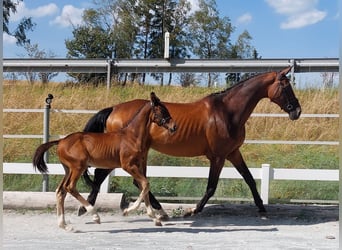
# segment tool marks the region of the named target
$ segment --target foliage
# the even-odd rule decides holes
[[[22,2],[23,0],[12,1],[10,0],[3,0],[3,32],[13,36],[17,39],[17,45],[22,46],[27,45],[25,44],[30,44],[30,40],[27,36],[26,32],[29,31],[33,31],[35,25],[36,24],[32,22],[32,17],[26,18],[26,17],[21,20],[15,30],[11,31],[8,26],[9,22],[10,15],[16,13],[17,9],[18,2]]]
[[[42,82],[40,83],[46,84],[52,80],[52,79],[58,75],[58,73],[56,72],[25,72],[23,73],[22,73],[29,83],[32,84],[37,81],[38,81],[38,79]],[[38,44],[34,44],[32,45],[28,43],[28,44],[23,45],[26,51],[29,58],[41,59],[44,58],[51,58],[56,57],[54,53],[50,51],[46,52],[45,50],[41,50],[38,48]]]
[[[150,92],[155,91],[162,100],[176,102],[190,102],[222,89],[191,87],[187,88],[163,86],[141,86],[123,87],[117,86],[109,90],[102,86],[95,88],[91,86],[71,86],[50,83],[45,85],[11,84],[4,82],[4,108],[43,108],[45,99],[48,93],[52,93],[55,97],[52,104],[53,109],[79,109],[98,110],[125,101],[138,98],[148,98]],[[269,163],[272,167],[293,168],[339,169],[338,147],[323,145],[279,145],[243,144],[241,151],[248,166],[254,168],[259,167],[263,163]],[[339,126],[338,119],[330,118],[301,118],[295,122],[283,117],[278,118],[264,117],[251,117],[246,124],[246,139],[275,140],[310,140],[335,141],[338,136]],[[292,199],[319,199],[336,200],[338,196],[338,183],[331,182],[303,181],[271,181],[270,195],[272,202],[283,202]],[[202,197],[206,187],[207,179],[150,178],[152,191],[157,195],[197,197]],[[320,90],[309,89],[295,91],[305,113],[324,113],[331,114],[338,113],[338,89],[332,89]],[[39,113],[4,113],[3,125],[5,134],[41,134],[43,129],[43,115]],[[4,139],[4,162],[31,162],[32,153],[41,142],[41,139]],[[92,114],[65,114],[54,111],[51,115],[50,132],[54,135],[62,135],[81,130]],[[169,166],[208,166],[208,160],[204,157],[194,157],[188,158],[167,156],[150,149],[148,160],[148,165]],[[4,190],[37,191],[41,190],[41,175],[4,175]],[[241,180],[230,180],[220,179],[215,196],[224,197],[251,198],[250,192],[246,184]],[[123,192],[130,196],[136,196],[138,191],[132,184],[132,178],[122,177],[112,177],[110,189],[116,192]],[[257,106],[255,112],[260,113],[280,113],[279,107],[264,99]],[[55,189],[62,176],[51,176],[50,181],[50,190]],[[79,191],[88,192],[89,188],[79,181]],[[50,150],[50,162],[57,162],[56,153]],[[227,161],[225,167],[233,167]]]
[[[228,17],[220,17],[215,0],[199,0],[200,9],[192,13],[190,2],[186,0],[165,0],[161,1],[153,0],[136,1],[132,0],[125,1],[121,0],[110,1],[102,0],[95,0],[97,8],[85,10],[83,17],[83,24],[74,28],[73,38],[66,41],[66,46],[68,50],[68,56],[74,58],[109,58],[113,59],[128,58],[146,59],[163,58],[164,50],[164,38],[165,32],[170,32],[169,51],[170,58],[189,58],[193,56],[201,58],[229,58],[238,54],[244,57],[250,57],[253,48],[250,43],[251,39],[247,31],[240,35],[236,45],[232,45],[230,39],[234,29]],[[125,86],[128,80],[144,85],[146,80],[146,73],[117,74],[115,80]],[[79,82],[97,82],[107,76],[96,74],[71,75]],[[196,84],[195,78],[190,75],[181,74],[182,81],[180,85],[187,86]],[[153,73],[149,74],[163,86],[165,81],[165,73]],[[212,86],[218,75],[211,72],[208,76],[208,86]],[[171,85],[173,74],[168,73],[167,85]]]

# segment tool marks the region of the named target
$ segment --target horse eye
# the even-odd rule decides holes
[[[293,105],[292,104],[288,104],[287,107],[288,110],[292,110],[293,109]]]

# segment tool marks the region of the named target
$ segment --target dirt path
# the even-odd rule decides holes
[[[183,249],[187,250],[208,249],[273,249],[338,249],[338,206],[311,206],[289,205],[268,205],[268,219],[264,220],[257,216],[255,206],[246,204],[240,205],[225,204],[227,205],[208,205],[201,214],[187,218],[176,216],[163,223],[163,227],[156,227],[152,221],[144,213],[123,217],[120,211],[108,212],[100,212],[102,224],[95,224],[91,222],[91,215],[77,217],[76,212],[72,211],[67,212],[66,219],[78,231],[74,233],[66,232],[57,227],[57,219],[55,213],[40,210],[32,211],[5,210],[3,215],[4,229],[4,249],[17,250],[28,249],[46,249],[50,250],[57,249],[61,250],[72,249],[149,249]],[[182,211],[188,205],[168,205],[164,205],[170,215],[180,215]]]

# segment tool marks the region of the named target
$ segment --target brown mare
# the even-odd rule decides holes
[[[255,181],[247,167],[239,149],[245,138],[245,123],[260,100],[264,98],[268,98],[286,112],[291,120],[297,120],[301,113],[301,107],[286,76],[292,67],[288,67],[279,72],[270,72],[261,74],[241,82],[232,87],[220,92],[212,94],[192,103],[165,103],[178,127],[177,133],[173,136],[168,138],[159,127],[152,126],[150,131],[151,137],[151,147],[159,152],[174,156],[192,157],[204,155],[210,160],[210,169],[206,192],[195,208],[187,211],[186,215],[195,214],[201,212],[210,197],[214,195],[222,168],[225,160],[229,160],[243,177],[251,191],[256,205],[261,213],[267,212],[257,190]],[[123,103],[100,111],[86,124],[85,131],[101,132],[105,131],[117,131],[127,123],[135,112],[148,101],[139,99]],[[85,171],[84,178],[91,184],[92,190],[88,198],[89,203],[94,204],[101,184],[111,170],[96,169],[93,182]],[[148,194],[153,208],[159,210],[161,215],[166,215],[160,204],[151,193]],[[78,215],[84,214],[84,208],[80,207]],[[144,162],[145,169],[146,173],[146,162]]]
[[[86,209],[86,211],[92,214],[95,222],[100,223],[100,219],[93,206],[79,194],[76,188],[76,183],[89,166],[111,170],[115,168],[121,167],[130,174],[138,184],[141,192],[136,202],[130,207],[123,212],[126,214],[137,209],[142,201],[145,202],[148,214],[151,218],[156,218],[149,201],[149,183],[140,167],[141,162],[146,162],[145,157],[149,148],[149,131],[152,124],[163,128],[160,132],[166,137],[174,132],[176,127],[166,107],[160,101],[156,95],[152,92],[150,102],[145,102],[131,116],[127,126],[112,133],[100,133],[80,132],[71,134],[62,139],[43,144],[38,147],[33,158],[33,166],[38,169],[41,173],[47,173],[48,171],[43,155],[51,146],[58,145],[57,150],[58,157],[64,168],[66,174],[56,190],[58,223],[59,227],[69,230],[73,230],[66,225],[64,213],[64,202],[67,192],[74,196]],[[160,224],[158,217],[155,224]]]

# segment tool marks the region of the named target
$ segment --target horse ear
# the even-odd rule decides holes
[[[292,68],[292,66],[290,66],[284,69],[278,73],[278,79],[280,79],[287,75],[290,71]]]
[[[281,76],[285,76],[289,73],[292,68],[292,66],[290,66],[286,68],[279,72],[280,77]]]
[[[160,100],[156,95],[154,92],[151,92],[150,96],[151,100],[151,105],[154,106],[160,102]]]

